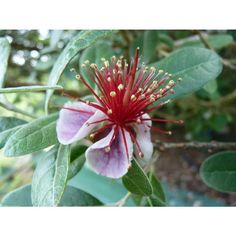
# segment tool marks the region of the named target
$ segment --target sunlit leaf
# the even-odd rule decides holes
[[[59,80],[62,73],[67,65],[72,59],[75,55],[76,55],[82,50],[90,46],[96,42],[99,39],[109,36],[112,32],[113,31],[105,30],[83,30],[85,31],[80,31],[75,37],[71,39],[58,58],[55,64],[54,65],[49,77],[48,86],[53,86],[57,84]],[[48,106],[50,98],[53,93],[52,91],[47,91],[45,105],[46,111]]]
[[[209,49],[192,47],[187,47],[176,51],[172,53],[166,58],[156,63],[150,65],[169,73],[172,74],[172,79],[175,81],[182,77],[182,81],[178,83],[174,88],[175,93],[169,95],[165,97],[165,100],[169,98],[176,98],[184,95],[198,90],[208,82],[217,78],[217,76],[221,73],[222,69],[222,64],[220,59],[218,55],[210,50]]]
[[[71,186],[67,186],[66,190],[61,199],[59,206],[99,206],[103,204],[97,199],[91,195],[81,190]],[[1,203],[2,207],[32,207],[33,205],[31,199],[31,185],[25,185],[11,192],[5,196]]]
[[[33,121],[24,126],[18,130],[8,139],[6,144],[4,148],[4,155],[10,157],[14,156],[18,156],[28,154],[43,149],[52,145],[58,143],[56,132],[56,121],[58,117],[58,114],[52,114],[54,115],[47,116]]]
[[[68,174],[70,158],[70,146],[57,145],[52,149],[38,162],[37,167],[34,173],[32,183],[32,202],[34,206],[57,206],[60,202],[62,196],[66,187],[66,183]]]

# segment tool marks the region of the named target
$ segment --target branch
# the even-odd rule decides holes
[[[162,142],[158,140],[157,139],[154,143],[154,146],[160,151],[164,151],[170,149],[180,149],[178,148],[187,149],[192,148],[199,149],[218,150],[236,150],[236,143],[232,142],[219,142],[215,141],[209,142]]]
[[[198,30],[196,31],[200,39],[206,48],[207,48],[215,52],[215,50],[208,42],[203,34],[200,30]],[[221,57],[221,61],[223,65],[233,70],[236,70],[236,66],[233,64],[228,60]]]
[[[18,82],[17,82],[13,80],[9,80],[7,81],[6,82],[6,87],[11,87],[28,86],[43,86],[43,84],[37,83]],[[87,91],[83,91],[71,90],[63,89],[63,90],[65,93],[75,97],[79,97],[86,96],[88,94]],[[59,95],[61,95],[62,92],[58,90],[56,90],[55,89],[54,94]],[[40,92],[44,92],[45,94],[45,91],[38,91]]]

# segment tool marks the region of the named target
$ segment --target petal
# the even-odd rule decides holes
[[[98,174],[112,178],[119,178],[126,174],[128,170],[132,156],[133,152],[133,144],[130,136],[128,132],[124,130],[124,133],[127,145],[129,160],[127,156],[124,140],[121,129],[118,130],[117,134],[110,147],[110,151],[106,153],[105,148],[108,146],[114,132],[114,128],[112,128],[108,135],[104,138],[95,143],[87,149],[86,154],[87,161],[89,166]]]
[[[90,124],[88,127],[87,122],[93,122],[101,120],[106,118],[105,114],[99,110],[84,103],[80,102],[68,102],[63,106],[68,109],[61,109],[57,123],[56,129],[57,131],[57,135],[59,142],[65,145],[68,144],[72,143],[78,140],[80,140],[87,136],[93,129],[96,125],[97,124]],[[73,109],[74,110],[67,110],[69,109]],[[75,111],[78,110],[80,111]]]
[[[139,144],[139,145],[144,156],[143,160],[140,161],[141,164],[145,164],[146,163],[151,159],[153,152],[153,145],[151,141],[151,137],[150,128],[147,126],[151,126],[152,123],[149,119],[148,121],[144,121],[140,124],[136,125],[134,125],[134,129],[136,133],[136,139]],[[148,114],[145,114],[141,117],[144,118],[148,119],[150,118]]]

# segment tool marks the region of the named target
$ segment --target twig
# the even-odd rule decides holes
[[[196,148],[214,150],[236,150],[236,143],[232,142],[219,142],[215,141],[209,142],[162,142],[158,140],[157,139],[154,143],[155,147],[160,151],[164,151],[170,149],[176,149],[183,148],[181,149]]]
[[[196,31],[200,39],[206,48],[207,48],[215,52],[215,50],[208,42],[201,31],[199,30]],[[236,70],[236,66],[233,64],[228,60],[221,57],[221,61],[223,65],[231,69]]]
[[[35,116],[18,108],[13,105],[10,103],[2,103],[0,100],[0,106],[10,111],[21,114],[25,116],[27,116],[31,118],[36,118]]]
[[[6,81],[6,87],[12,87],[29,86],[43,86],[43,84],[37,83],[18,82],[13,81],[15,80],[10,80],[10,79]],[[68,89],[63,89],[63,90],[65,93],[75,97],[80,97],[85,96],[89,93],[86,90],[84,91],[70,90],[72,89],[66,90]],[[54,94],[59,95],[61,95],[61,91],[60,90],[56,90],[55,89]],[[45,91],[38,91],[40,92],[44,92],[45,94]]]

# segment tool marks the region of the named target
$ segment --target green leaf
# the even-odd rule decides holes
[[[7,206],[5,207],[12,206],[20,206],[24,207],[28,206],[32,206],[31,195],[31,185],[25,185],[9,193],[2,199],[1,206]]]
[[[73,178],[69,181],[69,185],[73,186],[82,190],[92,195],[98,199],[102,202],[109,205],[113,204],[123,198],[127,193],[127,191],[123,185],[121,180],[119,179],[113,179],[99,175],[89,169],[85,164],[79,173]],[[134,204],[131,198],[127,201],[126,205],[133,206],[134,206]]]
[[[67,45],[62,52],[54,65],[49,77],[48,86],[53,86],[57,84],[60,78],[60,77],[67,65],[72,59],[77,54],[82,50],[90,46],[96,42],[99,39],[109,36],[112,32],[113,31],[105,30],[83,30],[85,31],[81,31],[73,38],[70,41]],[[45,109],[47,110],[50,98],[53,93],[52,91],[47,91],[45,105]]]
[[[70,159],[71,160],[69,168],[68,179],[70,179],[74,177],[81,169],[83,166],[85,162],[85,152],[87,148],[87,147],[79,145],[72,147]]]
[[[10,136],[14,134],[17,130],[18,130],[23,126],[18,126],[13,128],[12,128],[0,133],[0,149],[3,148],[7,141]]]
[[[220,49],[228,45],[234,41],[232,36],[228,34],[219,34],[215,35],[211,35],[207,36],[207,35],[204,36],[205,40],[209,43],[210,46],[216,49]],[[205,47],[205,46],[200,39],[196,39],[191,41],[190,41],[183,44],[182,46],[188,46],[201,47]]]
[[[16,133],[9,138],[4,148],[4,155],[10,157],[14,156],[18,156],[28,154],[45,148],[55,144],[58,142],[56,132],[56,121],[58,117],[58,114],[52,114],[52,115],[41,118],[33,121],[24,126],[15,132]]]
[[[147,196],[151,195],[153,191],[151,184],[147,176],[134,158],[132,161],[132,165],[128,172],[122,179],[124,185],[130,192],[138,195]]]
[[[153,193],[149,198],[149,204],[151,201],[152,206],[165,206],[166,204],[166,200],[164,191],[158,178],[153,173],[149,173],[148,176],[153,188]]]
[[[165,97],[165,100],[169,98],[176,98],[184,95],[198,90],[208,82],[215,79],[222,71],[222,64],[220,59],[218,55],[210,50],[203,48],[187,47],[176,51],[172,53],[166,58],[156,63],[150,65],[169,73],[172,74],[172,79],[176,82],[178,78],[182,78],[182,81],[178,83],[174,88],[175,94],[171,94]]]
[[[0,117],[0,149],[3,148],[9,137],[17,131],[23,124],[27,123],[27,122],[21,119],[20,119],[13,117]]]
[[[0,88],[3,87],[5,79],[5,75],[7,68],[8,60],[10,52],[10,45],[7,39],[5,38],[0,38]]]
[[[99,206],[103,205],[100,201],[91,195],[81,190],[71,186],[68,186],[65,193],[62,198],[60,205],[61,206]]]
[[[31,196],[32,198],[32,202],[34,206],[57,206],[60,202],[61,198],[66,187],[66,183],[68,174],[70,157],[70,146],[57,145],[49,151],[39,162],[34,173],[32,183],[32,192]]]
[[[97,43],[93,46],[86,49],[85,49],[80,58],[80,65],[81,65],[87,60],[91,63],[95,63],[100,69],[103,65],[103,61],[102,63],[101,58],[106,58],[104,59],[109,60],[113,55],[114,54],[112,48],[108,43],[104,42],[101,42]],[[81,71],[81,74],[89,83],[94,89],[95,87],[95,85],[93,81],[92,81],[85,68],[81,68],[80,73]]]
[[[226,192],[236,192],[236,152],[234,151],[226,151],[224,152],[216,153],[203,162],[200,169],[200,176],[202,179],[208,186],[213,188],[219,191]]]
[[[154,57],[155,59],[156,51],[156,47],[158,43],[158,32],[154,30],[146,30],[148,31],[144,31],[144,33],[139,37],[135,40],[131,46],[130,53],[133,58],[135,51],[135,50],[138,46],[140,49],[140,55],[142,55],[142,61],[147,64],[151,62]]]
[[[15,117],[0,117],[0,133],[5,131],[7,130],[15,127],[26,123],[27,122],[23,120]]]
[[[13,87],[0,89],[0,94],[11,93],[20,93],[31,92],[35,92],[47,90],[60,90],[64,88],[60,86],[19,86],[21,87],[17,87],[11,88]]]
[[[59,206],[98,206],[102,205],[102,203],[91,195],[83,191],[78,189],[71,186],[67,186],[65,193],[63,195],[60,203]],[[31,185],[26,185],[15,190],[5,196],[1,203],[1,205],[5,207],[14,206],[28,207],[33,206],[31,199]]]

